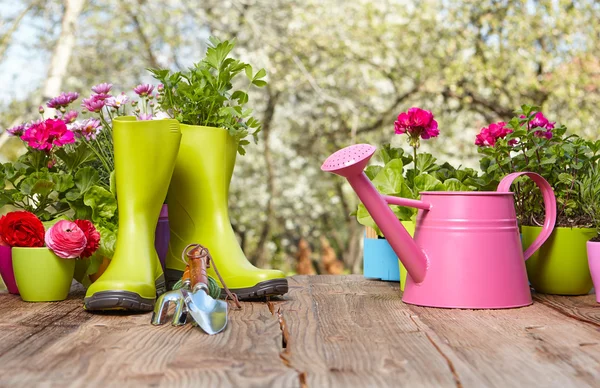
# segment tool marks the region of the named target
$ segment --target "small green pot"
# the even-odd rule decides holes
[[[556,227],[553,232],[540,249],[533,254],[526,262],[526,266],[529,280],[536,291],[541,293],[563,295],[583,295],[588,294],[592,287],[592,281],[588,265],[586,246],[587,241],[596,236],[596,230],[588,228],[574,228]],[[523,246],[528,247],[534,241],[541,231],[541,227],[522,226],[522,233]]]
[[[27,302],[48,302],[65,300],[68,295],[71,285],[75,269],[76,260],[72,259],[63,259],[57,256],[49,248],[23,248],[15,247],[12,249],[13,259],[13,265],[16,282],[22,299]]]

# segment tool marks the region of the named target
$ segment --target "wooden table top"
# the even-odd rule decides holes
[[[290,279],[290,293],[279,301],[243,303],[243,310],[231,311],[228,328],[221,334],[210,336],[193,327],[150,326],[150,314],[116,315],[91,314],[82,309],[82,289],[74,289],[67,301],[54,303],[25,303],[17,296],[0,293],[0,386],[37,386],[45,383],[54,386],[199,386],[352,387],[382,386],[445,387],[570,387],[600,387],[600,305],[595,302],[594,295],[571,297],[535,295],[533,306],[508,310],[452,310],[417,307],[402,303],[398,283],[363,280],[362,276],[297,276]]]

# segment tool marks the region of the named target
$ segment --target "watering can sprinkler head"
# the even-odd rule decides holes
[[[330,172],[347,178],[361,174],[376,150],[376,147],[368,144],[357,144],[342,149],[334,153],[326,159],[321,167],[321,171]]]

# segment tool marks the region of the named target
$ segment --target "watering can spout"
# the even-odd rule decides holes
[[[424,280],[427,269],[427,258],[424,252],[415,242],[387,204],[394,204],[402,206],[408,206],[428,210],[430,205],[422,201],[412,200],[396,197],[381,196],[363,171],[376,149],[375,147],[367,144],[358,144],[338,151],[330,156],[323,164],[321,170],[336,174],[346,178],[376,223],[388,240],[391,246],[415,283],[420,283]]]

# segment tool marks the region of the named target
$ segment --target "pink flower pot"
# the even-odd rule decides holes
[[[5,246],[0,246],[0,273],[9,293],[17,295],[20,294],[16,283],[13,269],[12,258],[12,252],[11,247]]]
[[[600,304],[600,242],[594,242],[588,241],[587,244],[588,262],[590,271],[596,294],[596,301]]]

